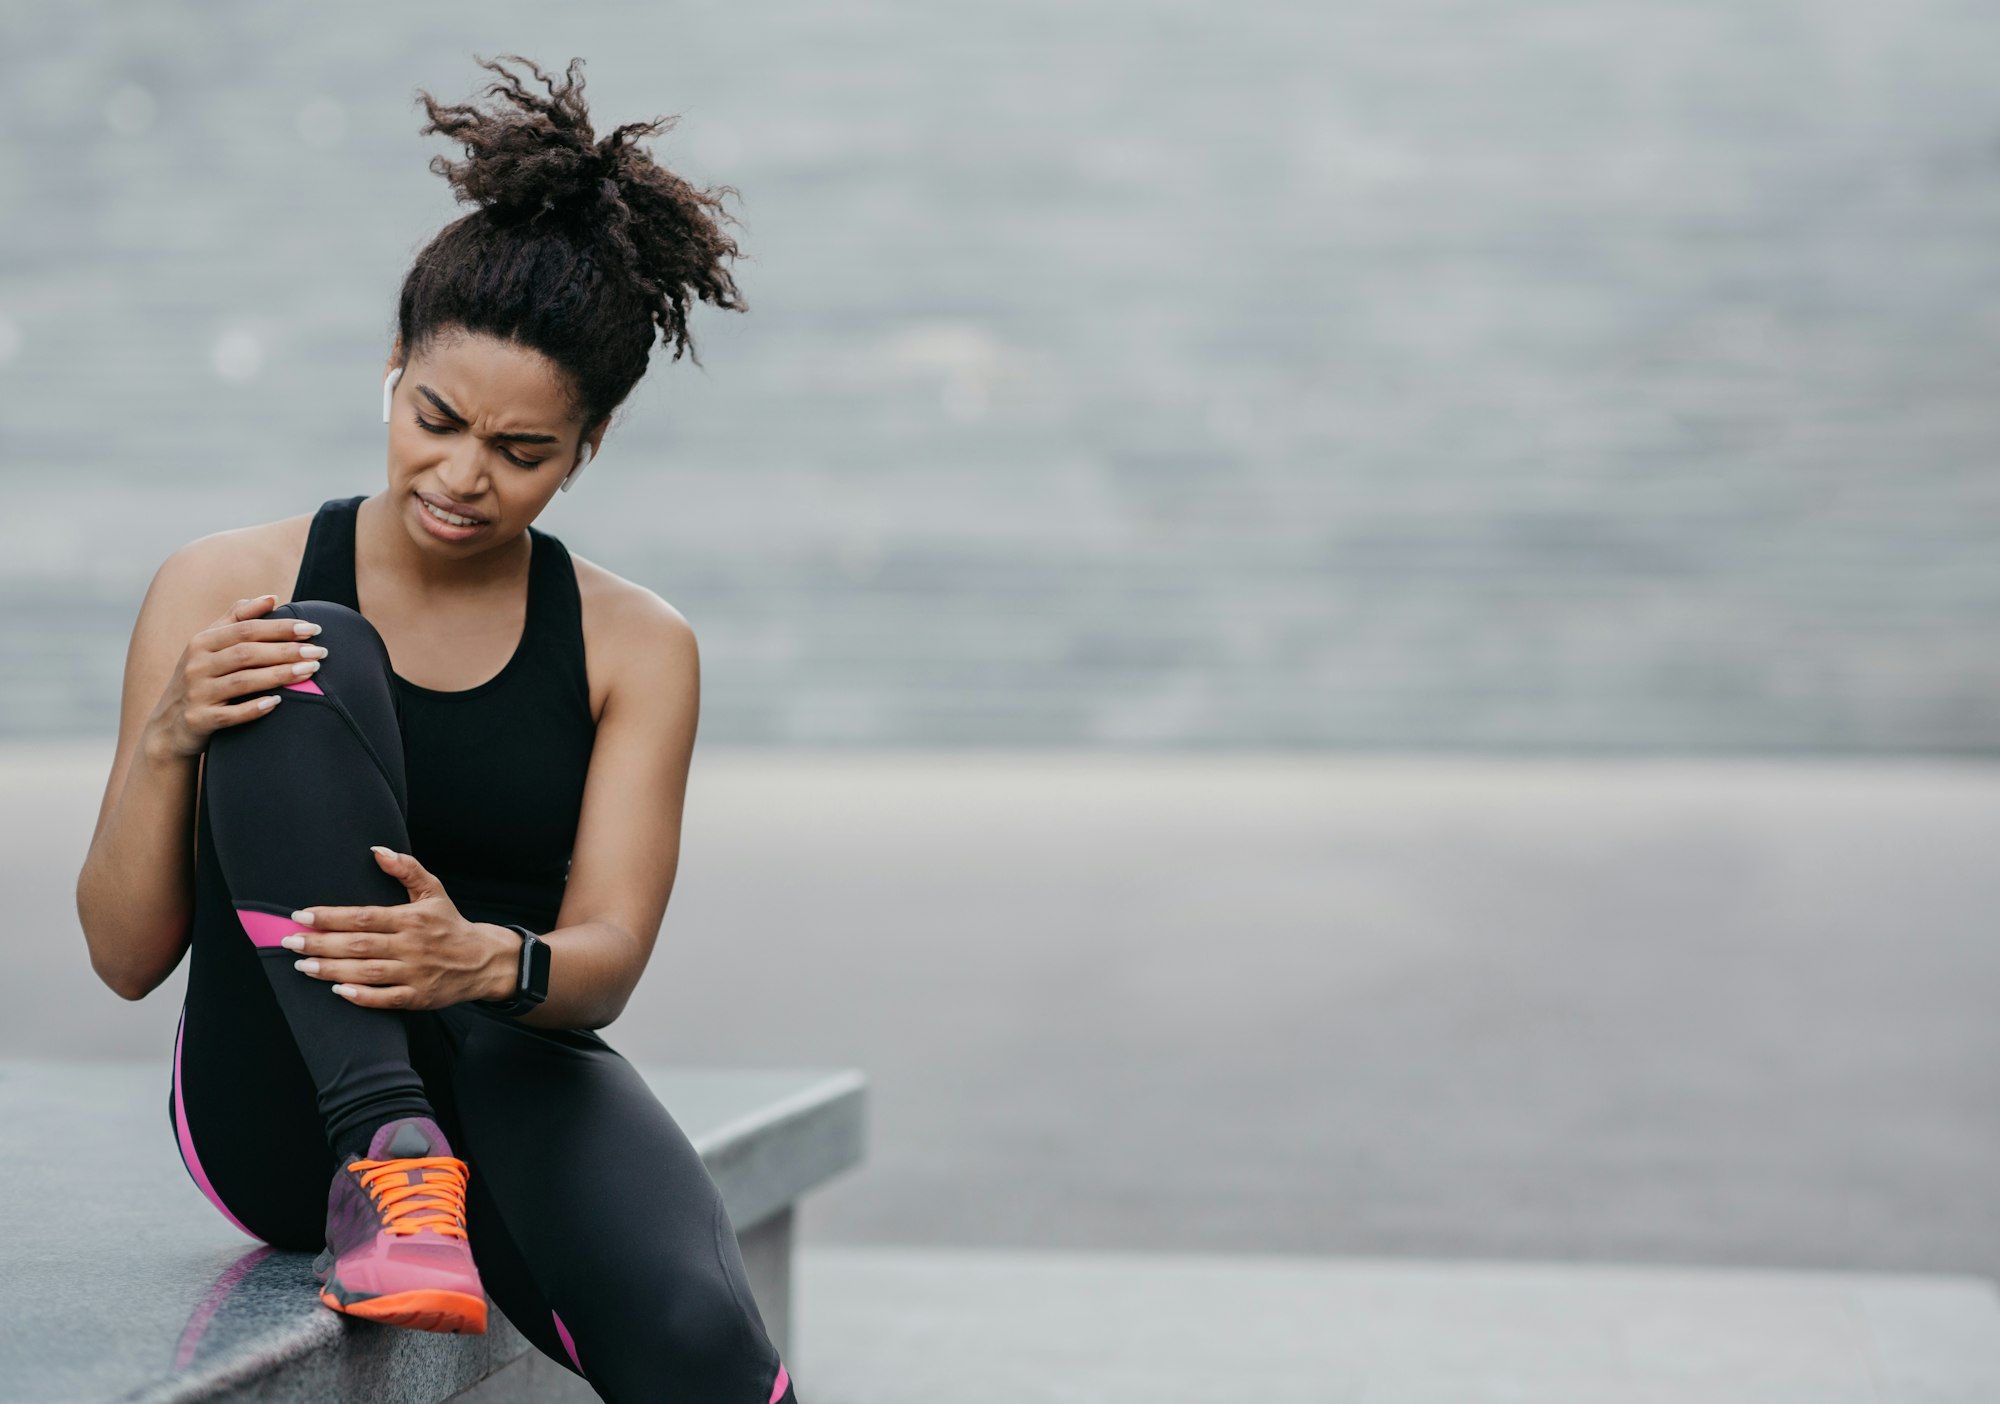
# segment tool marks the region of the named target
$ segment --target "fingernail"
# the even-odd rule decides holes
[[[295,962],[295,969],[310,974],[317,973],[320,964],[315,958],[303,958]]]
[[[344,996],[351,996],[354,992],[353,987],[342,984],[337,984],[332,987],[335,992]]]
[[[380,855],[387,857],[393,857],[397,856],[394,851],[384,846],[378,845],[371,845],[371,850]]]
[[[300,651],[301,659],[321,659],[328,656],[329,650],[322,646],[307,644],[301,646]]]
[[[314,636],[321,632],[322,626],[308,621],[296,621],[294,625],[295,636],[303,638]]]
[[[302,925],[310,927],[314,925],[314,918],[312,912],[305,910],[299,910],[291,913],[289,919]]]
[[[295,951],[302,951],[304,944],[303,935],[296,932],[283,937],[280,944],[286,948]]]

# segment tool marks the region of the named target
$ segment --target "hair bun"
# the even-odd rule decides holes
[[[444,134],[464,145],[466,160],[433,157],[429,167],[449,180],[460,201],[477,203],[503,218],[535,219],[550,213],[591,216],[623,203],[624,193],[618,179],[624,161],[623,128],[598,143],[583,98],[582,58],[572,59],[560,82],[520,55],[503,55],[496,60],[474,59],[501,76],[482,91],[484,96],[503,100],[490,113],[473,103],[439,106],[426,94],[420,95],[431,119],[424,132]],[[548,91],[546,97],[534,92],[503,66],[508,62],[524,64]]]

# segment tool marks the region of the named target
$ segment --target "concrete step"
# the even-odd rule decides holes
[[[0,1400],[0,1404],[238,1404],[277,1399],[378,1404],[435,1404],[539,1354],[496,1307],[484,1335],[444,1335],[357,1322],[321,1306],[311,1276],[312,1253],[280,1250],[245,1237],[191,1183],[168,1118],[169,1067],[158,1060],[91,1062],[0,1058]],[[639,1071],[700,1153],[741,1239],[753,1293],[781,1351],[789,1352],[792,1205],[805,1194],[861,1162],[864,1144],[866,1079],[853,1068],[702,1068],[639,1066]]]

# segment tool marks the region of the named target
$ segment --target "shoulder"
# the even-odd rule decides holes
[[[681,612],[655,592],[569,550],[581,603],[586,652],[590,660],[593,710],[600,715],[626,697],[650,694],[662,700],[691,697],[698,688],[699,656],[694,629]]]
[[[169,554],[155,573],[154,590],[168,592],[198,613],[205,609],[211,614],[236,600],[271,592],[282,603],[290,598],[314,512],[309,512],[275,521],[220,530],[189,541]]]
[[[311,513],[306,516],[215,532],[191,541],[172,551],[156,570],[139,607],[127,655],[117,756],[114,762],[114,789],[143,728],[148,710],[155,704],[191,638],[226,615],[237,602],[271,592],[282,602],[289,598]]]

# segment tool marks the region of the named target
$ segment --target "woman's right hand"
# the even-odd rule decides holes
[[[268,594],[241,601],[191,638],[148,723],[149,742],[164,754],[191,758],[204,752],[214,732],[262,717],[272,709],[282,694],[240,702],[235,699],[285,686],[315,672],[327,650],[308,641],[320,626],[288,617],[264,618],[276,605],[276,596]],[[300,672],[295,665],[310,659]]]

